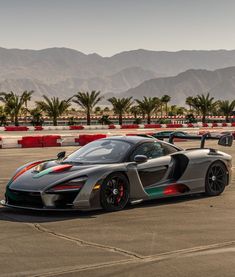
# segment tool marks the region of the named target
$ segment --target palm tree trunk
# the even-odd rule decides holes
[[[25,121],[27,127],[27,116],[28,112],[27,107],[27,99],[25,102],[26,112],[26,116]]]
[[[122,125],[122,114],[120,112],[119,117],[119,125]]]
[[[57,126],[57,117],[53,117],[53,125],[56,126]]]
[[[167,102],[165,105],[166,113],[166,117],[168,114]]]
[[[202,119],[202,123],[205,123],[206,119],[205,121],[206,116],[203,112]]]
[[[11,124],[13,124],[14,120],[14,115],[12,113],[10,116]]]
[[[163,106],[161,102],[161,119],[163,115]]]
[[[229,115],[227,113],[226,118],[226,123],[230,122],[229,121],[229,117],[228,119]]]
[[[149,113],[147,116],[147,124],[150,124],[151,122],[151,115]]]
[[[15,126],[19,126],[18,117],[17,113],[15,116],[15,121],[14,119]]]
[[[87,125],[90,125],[91,124],[91,120],[90,111],[89,109],[87,112]]]

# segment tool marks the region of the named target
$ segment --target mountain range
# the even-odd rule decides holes
[[[217,99],[222,100],[226,99],[231,100],[235,100],[235,67],[230,67],[226,68],[220,69],[213,71],[203,70],[199,70],[191,69],[172,77],[158,78],[148,80],[142,83],[138,86],[134,88],[130,89],[120,95],[123,96],[133,96],[138,99],[142,98],[143,95],[152,97],[155,96],[160,97],[164,94],[170,95],[172,100],[171,103],[180,105],[184,106],[186,97],[209,92],[211,95]]]
[[[142,49],[123,52],[110,57],[103,57],[97,54],[85,54],[75,50],[66,48],[52,48],[41,50],[30,50],[10,49],[0,48],[0,91],[11,91],[20,92],[24,90],[34,90],[35,94],[34,98],[39,98],[44,94],[51,96],[68,97],[81,90],[100,90],[103,94],[112,95],[130,95],[136,98],[141,98],[142,95],[155,96],[159,96],[163,94],[170,94],[176,104],[183,104],[183,97],[209,91],[214,94],[217,98],[226,97],[230,99],[234,98],[235,87],[235,50],[214,50],[208,51],[184,50],[176,52],[158,51],[151,51]]]

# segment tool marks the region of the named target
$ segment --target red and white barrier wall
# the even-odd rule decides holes
[[[144,124],[136,125],[138,124],[121,125],[96,125],[84,126],[80,125],[76,126],[35,126],[37,127],[29,126],[30,127],[24,126],[12,126],[0,127],[0,148],[22,148],[45,147],[68,146],[75,146],[79,145],[82,146],[94,140],[112,135],[117,135],[119,131],[122,132],[122,135],[127,134],[129,131],[124,132],[119,129],[136,129],[140,130],[149,129],[165,129],[169,128],[173,129],[182,128],[202,128],[200,131],[195,129],[195,131],[190,131],[201,134],[209,129],[211,132],[215,131],[220,132],[224,131],[223,127],[235,127],[235,123],[197,123],[189,124]],[[115,129],[118,132],[106,134],[87,134],[75,132],[71,132],[71,134],[48,135],[44,135],[43,132],[39,135],[9,136],[6,135],[6,132],[11,131],[19,131],[23,132],[32,131],[44,131],[53,130],[57,131],[64,130],[84,130],[85,133],[87,129],[88,130],[110,130],[111,133],[111,129]],[[1,136],[1,132],[3,134],[4,131],[4,135]],[[153,130],[148,130],[153,133]],[[151,134],[150,132],[147,133]]]
[[[71,126],[21,126],[12,126],[0,127],[0,131],[41,131],[46,130],[44,131],[53,130],[97,130],[118,129],[142,129],[157,128],[155,129],[162,128],[195,128],[208,127],[212,128],[221,127],[235,127],[235,122],[231,123],[197,123],[179,124],[175,123],[167,124],[136,124],[114,125],[91,125],[87,126],[83,125]]]
[[[4,149],[5,148],[29,148],[48,147],[71,146],[78,146],[78,145],[82,146],[90,142],[98,139],[107,137],[109,135],[103,134],[83,134],[75,136],[69,135],[59,135],[25,136],[18,136],[4,137],[0,137],[0,148]]]
[[[70,134],[58,135],[50,135],[18,136],[10,136],[6,137],[4,136],[0,137],[0,148],[4,149],[5,148],[28,148],[49,147],[72,146],[83,146],[92,141],[110,136],[118,135],[114,133],[113,134],[109,133],[107,134],[78,134],[74,135]],[[208,130],[205,130],[202,129],[194,132],[192,130],[190,133],[202,134]],[[217,135],[224,131],[222,128],[221,130],[213,133],[213,134]],[[126,133],[127,136],[135,135],[137,133]],[[154,132],[148,132],[147,134],[151,135]],[[180,139],[177,141],[185,141],[185,139]],[[234,136],[235,138],[235,131]]]

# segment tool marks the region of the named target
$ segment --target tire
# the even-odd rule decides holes
[[[100,198],[101,205],[103,209],[110,212],[115,211],[119,211],[123,209],[125,207],[129,200],[129,182],[127,178],[124,174],[118,172],[116,173],[110,174],[104,181],[101,187]]]
[[[214,162],[209,168],[207,172],[205,183],[205,191],[208,196],[217,196],[221,194],[224,191],[225,187],[228,183],[228,172],[226,167],[223,163],[218,161],[219,162]]]

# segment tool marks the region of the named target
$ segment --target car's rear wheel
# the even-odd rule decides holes
[[[206,178],[205,189],[206,194],[210,196],[216,196],[221,194],[224,190],[228,182],[228,173],[226,168],[224,164],[220,162],[214,162],[209,168],[207,172]]]
[[[124,174],[120,173],[114,173],[110,175],[104,180],[104,181],[101,187],[101,191],[100,196],[101,206],[107,211],[117,211],[121,210],[125,207],[128,202],[129,198],[129,182],[127,178]]]

